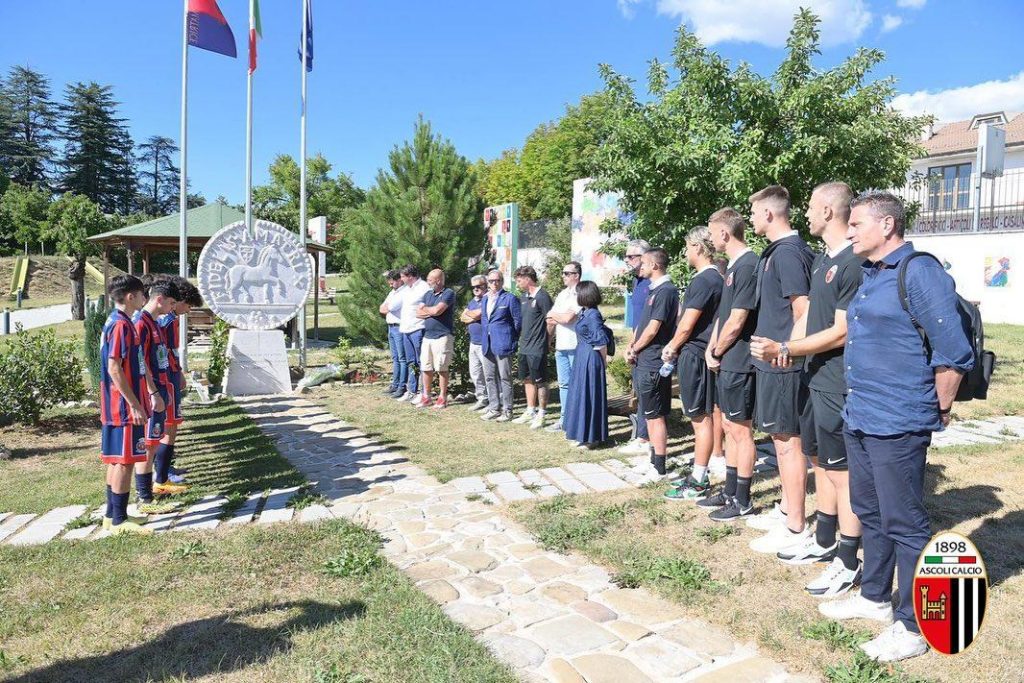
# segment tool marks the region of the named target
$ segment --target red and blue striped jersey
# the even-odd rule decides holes
[[[104,425],[122,426],[131,424],[131,416],[128,402],[113,383],[108,370],[108,360],[113,359],[118,361],[124,374],[141,405],[146,411],[146,392],[144,374],[144,360],[135,327],[127,315],[122,310],[114,309],[105,323],[101,336],[100,379],[100,398],[101,420]]]
[[[174,376],[180,373],[180,363],[178,346],[180,338],[179,325],[179,317],[173,312],[160,316],[158,324],[163,335],[164,342],[169,352],[170,373]]]
[[[169,360],[167,347],[162,333],[153,316],[144,309],[138,312],[134,319],[134,323],[144,362],[144,371],[151,375],[157,387],[166,387],[168,383]]]

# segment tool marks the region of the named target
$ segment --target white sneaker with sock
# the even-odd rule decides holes
[[[818,606],[819,612],[825,616],[837,620],[842,620],[856,618],[870,619],[887,623],[891,623],[893,619],[893,610],[890,602],[874,602],[864,597],[858,592],[840,600],[823,603]]]
[[[529,428],[533,430],[542,428],[545,424],[545,413],[541,411],[537,411],[533,416],[533,417],[529,424]]]
[[[527,408],[520,416],[510,421],[515,424],[524,424],[529,422],[534,418],[535,408]]]
[[[634,439],[618,449],[618,452],[625,455],[647,455],[652,452],[649,442],[638,439]]]
[[[761,537],[750,542],[749,547],[754,551],[773,554],[786,551],[791,548],[800,547],[811,535],[810,529],[805,527],[801,532],[793,533],[785,524],[774,528]]]
[[[928,645],[921,635],[908,630],[903,622],[897,621],[872,640],[860,645],[861,649],[872,659],[881,662],[892,662],[922,655],[928,651]]]
[[[847,569],[841,558],[836,557],[825,569],[821,574],[805,586],[805,590],[813,596],[821,598],[838,596],[847,592],[860,582],[862,575],[862,563],[858,562],[857,568],[853,570]]]

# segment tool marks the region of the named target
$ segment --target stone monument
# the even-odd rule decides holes
[[[224,381],[224,392],[229,395],[259,395],[291,392],[291,387],[284,333],[279,328],[298,314],[308,298],[312,277],[312,260],[295,235],[282,226],[268,221],[255,220],[251,234],[243,220],[226,226],[210,239],[200,255],[197,272],[199,287],[205,302],[217,316],[231,325],[227,353],[229,362]]]

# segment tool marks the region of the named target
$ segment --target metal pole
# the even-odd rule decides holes
[[[300,133],[300,153],[301,157],[300,172],[300,207],[299,226],[300,240],[304,257],[308,258],[308,253],[306,248],[307,240],[307,198],[306,175],[306,127],[307,105],[307,56],[308,26],[307,18],[309,9],[307,0],[301,0],[302,17],[301,46],[301,110]],[[306,368],[307,332],[306,308],[304,303],[299,312],[299,363],[302,368]],[[313,282],[313,288],[314,296],[318,296],[317,283]]]
[[[252,206],[252,146],[253,90],[253,70],[249,68],[247,78],[247,103],[246,126],[246,188],[245,221],[248,232],[252,236],[253,229]],[[250,0],[250,33],[255,27],[253,0]]]
[[[179,276],[188,279],[187,202],[187,88],[188,66],[188,0],[183,0],[182,69],[180,132],[179,230]],[[177,341],[179,360],[182,374],[188,371],[187,350],[188,329],[187,316],[181,316],[180,336]]]
[[[981,171],[983,162],[982,155],[982,148],[980,141],[984,132],[983,127],[988,124],[982,124],[978,129],[978,137],[979,143],[977,149],[974,173],[974,179],[975,183],[974,188],[973,227],[973,232],[978,232],[980,228],[982,181]]]

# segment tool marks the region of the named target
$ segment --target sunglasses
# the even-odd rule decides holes
[[[472,289],[483,289],[485,285],[481,285],[477,284],[479,285],[472,285]]]
[[[574,271],[563,271],[562,274],[564,276],[576,275],[579,274]]]

